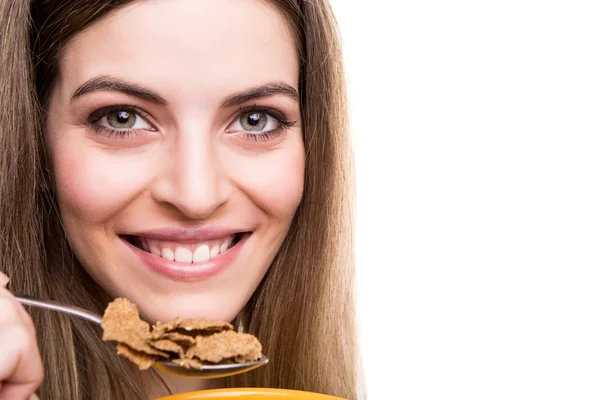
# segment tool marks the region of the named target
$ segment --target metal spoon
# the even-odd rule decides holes
[[[204,379],[225,377],[246,372],[264,365],[269,361],[264,355],[259,360],[245,363],[236,363],[212,365],[202,365],[202,369],[198,370],[194,369],[188,369],[168,361],[157,361],[154,365],[155,368],[168,374],[185,377]],[[19,302],[25,305],[47,309],[77,316],[97,324],[101,326],[102,317],[89,311],[76,307],[52,301],[44,300],[35,297],[20,293],[12,293]]]

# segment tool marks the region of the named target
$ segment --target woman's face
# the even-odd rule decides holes
[[[178,316],[232,320],[253,293],[271,263],[287,233],[303,192],[304,151],[299,103],[297,99],[299,67],[293,39],[282,15],[267,2],[231,0],[146,0],[124,7],[75,37],[65,48],[59,60],[59,75],[50,99],[47,134],[53,160],[58,200],[63,222],[74,252],[89,274],[111,295],[127,297],[136,303],[148,319],[164,321]]]

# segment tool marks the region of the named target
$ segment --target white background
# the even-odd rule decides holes
[[[369,399],[600,399],[600,136],[600,2],[568,0],[435,1],[331,0],[342,29],[349,82],[358,189],[357,249],[360,330]]]

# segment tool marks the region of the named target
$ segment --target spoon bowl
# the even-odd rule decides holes
[[[169,374],[182,377],[202,379],[209,379],[225,377],[240,374],[262,366],[268,363],[268,358],[263,355],[260,359],[255,361],[242,363],[234,363],[207,365],[202,365],[201,369],[189,369],[175,364],[169,361],[158,361],[153,365],[156,369]],[[81,308],[47,300],[43,300],[29,295],[12,292],[16,299],[22,304],[34,307],[42,308],[77,316],[85,319],[98,325],[102,324],[102,316]]]
[[[155,363],[154,366],[157,370],[176,376],[191,378],[196,378],[200,377],[205,379],[220,378],[247,372],[264,365],[268,362],[268,359],[263,355],[260,359],[255,361],[242,363],[228,364],[203,365],[201,370],[183,368],[171,362],[165,361]]]

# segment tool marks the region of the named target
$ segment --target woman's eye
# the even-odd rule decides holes
[[[132,111],[123,109],[124,110],[117,110],[108,112],[105,116],[98,121],[99,124],[115,129],[120,130],[140,129],[141,130],[153,130],[153,127],[149,124],[138,114]]]
[[[258,111],[249,111],[241,114],[232,128],[236,131],[259,132],[270,131],[278,128],[280,123],[277,119],[264,112]]]

